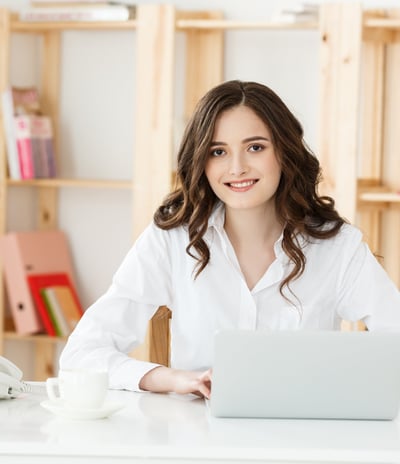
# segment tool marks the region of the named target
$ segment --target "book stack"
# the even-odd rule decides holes
[[[48,335],[65,337],[69,335],[79,320],[83,312],[77,295],[74,287],[67,273],[48,273],[46,274],[28,275],[27,278],[32,297],[37,311],[43,324],[45,330]]]
[[[291,3],[281,7],[279,11],[273,16],[273,21],[278,22],[294,23],[298,23],[313,22],[318,20],[319,7],[317,3]]]
[[[35,87],[24,88],[10,87],[2,94],[2,107],[7,149],[7,158],[10,178],[18,180],[22,179],[45,178],[55,177],[56,173],[54,145],[51,119],[45,115],[41,114],[38,91]]]
[[[98,0],[31,0],[31,7],[26,9],[21,10],[19,16],[21,21],[35,22],[56,21],[60,22],[79,21],[124,21],[135,18],[136,13],[136,9],[130,0],[102,1]]]
[[[8,233],[0,239],[0,258],[3,269],[6,292],[9,306],[16,332],[22,335],[44,333],[51,336],[67,337],[76,325],[83,313],[74,281],[72,262],[66,237],[62,231],[58,230],[50,231],[33,231]]]

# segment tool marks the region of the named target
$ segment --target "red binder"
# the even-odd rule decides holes
[[[72,261],[66,236],[62,231],[58,230],[44,231],[16,232],[7,234],[0,238],[0,254],[11,311],[17,333],[24,334],[31,334],[45,332],[44,324],[36,310],[27,279],[28,275],[56,273],[66,273],[75,286]]]

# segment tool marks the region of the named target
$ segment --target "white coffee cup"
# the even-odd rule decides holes
[[[92,369],[72,369],[70,370],[60,370],[58,377],[54,378],[48,378],[46,382],[46,388],[49,399],[53,401],[58,401],[63,400],[65,407],[79,409],[97,409],[102,407],[106,397],[108,389],[108,372]]]

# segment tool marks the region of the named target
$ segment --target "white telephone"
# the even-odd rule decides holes
[[[28,384],[22,381],[23,374],[21,370],[9,360],[1,356],[0,357],[0,399],[7,399],[14,398],[21,393],[26,393],[31,391],[31,386]]]

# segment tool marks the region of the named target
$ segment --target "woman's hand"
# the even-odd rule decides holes
[[[142,378],[138,386],[143,390],[155,392],[172,392],[180,394],[187,394],[191,393],[201,397],[210,398],[211,392],[212,372],[211,368],[203,372],[180,370],[159,366],[146,373]]]

